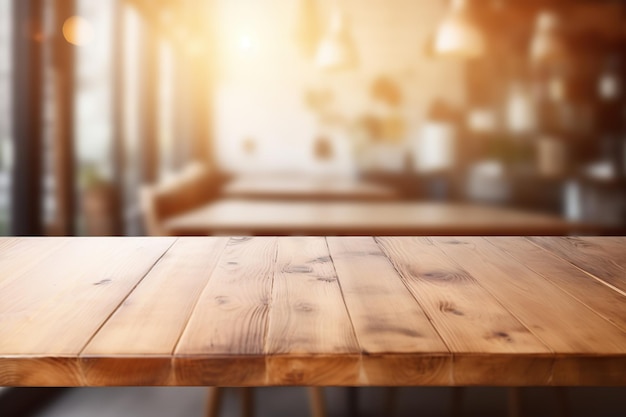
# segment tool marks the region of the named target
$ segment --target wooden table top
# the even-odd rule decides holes
[[[254,175],[246,175],[234,178],[223,187],[222,194],[229,198],[292,199],[329,200],[390,200],[398,197],[397,193],[391,188],[380,184],[348,177],[332,176],[323,176],[319,177],[298,175]]]
[[[334,202],[254,200],[225,199],[216,201],[184,214],[172,218],[163,224],[169,235],[207,235],[220,234],[225,235],[374,235],[412,236],[457,235],[565,235],[577,230],[575,225],[555,216],[484,205],[423,202]]]
[[[421,385],[425,386],[474,385],[626,385],[626,238],[420,237],[168,237],[156,238],[0,238],[0,386],[175,385],[261,386],[266,385]]]

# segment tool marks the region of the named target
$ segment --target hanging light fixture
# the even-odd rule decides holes
[[[317,0],[302,0],[298,17],[298,22],[296,30],[296,36],[298,44],[304,54],[308,58],[314,58],[315,56],[320,39],[320,25],[318,17],[318,11]]]
[[[533,64],[555,63],[561,60],[565,57],[566,49],[563,39],[560,33],[560,23],[558,15],[550,11],[543,11],[537,16],[533,35],[530,46],[530,59]]]
[[[605,63],[602,71],[599,77],[597,87],[598,94],[603,101],[614,101],[619,100],[620,96],[623,95],[623,78],[621,75],[623,72],[623,67],[619,55],[613,54],[608,57]]]
[[[469,11],[469,0],[452,0],[450,11],[439,26],[436,32],[434,42],[434,54],[442,56],[454,56],[470,58],[479,56],[484,53],[485,45],[483,35],[471,18]]]
[[[349,25],[346,16],[339,8],[335,8],[331,16],[329,31],[322,39],[318,47],[315,62],[320,69],[327,70],[354,69],[358,63],[358,55],[357,50],[349,29]]]

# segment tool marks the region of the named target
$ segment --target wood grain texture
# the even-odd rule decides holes
[[[77,356],[94,334],[134,287],[147,273],[173,242],[172,238],[153,239],[93,238],[77,238],[66,244],[62,242],[63,248],[25,272],[16,280],[12,280],[0,290],[0,317],[3,324],[0,328],[0,353],[11,358],[9,362],[0,362],[0,375],[10,374],[9,381],[18,385],[22,383],[15,380],[15,375],[22,375],[24,384],[43,385],[74,385],[65,383],[72,381],[83,381],[83,375],[68,375],[67,371],[75,371],[79,368],[75,364]],[[33,374],[34,364],[41,364],[41,373]],[[48,243],[56,247],[56,239]],[[28,358],[23,363],[18,358]],[[30,259],[22,259],[27,264]]]
[[[83,380],[85,386],[156,386],[175,385],[171,356],[141,355],[124,356],[113,355],[111,356],[89,356],[80,358],[80,364]]]
[[[271,307],[265,352],[268,356],[267,365],[268,383],[285,384],[297,384],[306,381],[314,381],[331,385],[354,383],[358,380],[359,347],[341,292],[324,237],[287,237],[279,241],[273,286]],[[311,352],[315,352],[315,357],[311,359]],[[340,355],[339,361],[334,355]]]
[[[212,372],[198,374],[198,370],[204,369],[201,362],[208,358],[213,366],[219,365],[225,372],[228,368],[231,356],[237,367],[246,366],[249,371],[265,365],[265,344],[267,335],[268,319],[272,293],[272,284],[276,260],[278,239],[273,237],[233,237],[229,241],[209,281],[199,299],[197,304],[175,351],[176,356],[186,357],[185,361],[175,361],[177,378],[185,383],[211,385],[222,385],[220,378],[223,374]],[[238,384],[251,385],[265,385],[265,371],[260,374],[253,372],[253,380],[239,380]],[[251,377],[246,369],[242,377]]]
[[[604,356],[613,358],[612,365],[626,369],[626,333],[594,311],[562,290],[556,285],[510,256],[504,251],[479,238],[431,238],[456,263],[461,265],[469,272],[516,317],[556,353],[553,374],[557,372],[563,359],[573,360]],[[593,380],[599,369],[591,367],[584,367],[585,374],[579,380]],[[617,384],[624,384],[623,380],[612,381]],[[557,381],[553,377],[549,382]]]
[[[626,294],[617,286],[626,238],[535,238],[431,237],[336,237],[142,238],[0,239],[0,385],[19,386],[199,385],[236,386],[288,385],[501,386],[548,385],[626,385],[626,334],[624,324]]]
[[[17,387],[21,386],[26,387],[84,386],[85,383],[79,361],[76,356],[45,356],[23,355],[10,355],[12,356],[1,355],[0,360],[0,385],[10,387],[12,386]]]
[[[46,260],[49,256],[55,252],[63,249],[71,240],[71,238],[57,238],[53,245],[48,238],[37,237],[21,238],[10,238],[4,237],[0,239],[0,290],[13,281],[20,278],[23,273],[35,267],[41,262]]]
[[[148,275],[122,304],[81,353],[81,357],[88,363],[85,375],[88,384],[98,385],[101,376],[105,374],[105,380],[109,381],[108,375],[113,374],[123,366],[129,366],[128,356],[136,355],[154,358],[151,363],[156,366],[151,375],[151,368],[144,366],[141,371],[133,372],[145,380],[149,379],[158,380],[165,384],[169,375],[170,358],[193,310],[200,294],[204,288],[227,242],[228,238],[222,238],[209,240],[198,238],[180,238],[152,269]]]
[[[218,259],[226,245],[227,237],[211,240],[192,238],[180,238],[152,269],[148,275],[116,311],[82,352],[82,356],[138,355],[167,355],[171,354],[191,314],[199,296],[209,279]]]
[[[548,250],[579,268],[591,274],[626,293],[626,254],[626,244],[623,238],[609,237],[598,238],[588,237],[567,237],[556,239],[549,239],[545,237],[529,237],[530,241]]]
[[[92,336],[175,240],[171,238],[156,239],[92,238],[77,238],[47,262],[40,263],[11,284],[4,287],[0,294],[0,313],[4,317],[10,316],[11,320],[0,328],[0,351],[7,354],[73,355],[81,351]]]
[[[567,294],[557,286],[507,254],[507,253],[480,239],[459,237],[451,239],[443,238],[431,238],[453,260],[468,271],[491,293],[555,352],[588,353],[602,353],[613,354],[623,352],[626,345],[626,334],[583,304]]]
[[[494,369],[493,358],[499,367],[506,368],[515,365],[529,368],[532,364],[537,378],[532,381],[536,383],[547,382],[552,364],[550,358],[551,350],[533,334],[497,300],[477,282],[473,276],[460,266],[451,262],[442,251],[428,238],[377,238],[378,242],[392,261],[408,288],[423,308],[454,356],[454,379],[465,384],[470,382],[466,376]],[[511,375],[506,373],[495,373],[492,377],[494,383],[501,383],[500,378],[504,377],[507,383],[511,382]],[[522,363],[520,352],[532,363]],[[537,356],[545,359],[538,361]],[[542,364],[544,368],[539,368],[538,364]],[[529,375],[523,375],[527,381]]]
[[[381,385],[391,385],[395,383],[449,383],[451,359],[449,351],[431,324],[428,318],[401,280],[391,263],[371,237],[327,237],[328,244],[347,306],[362,350],[364,354],[362,361],[365,382],[377,379]],[[392,356],[413,353],[414,370],[422,368],[424,372],[409,372],[402,366],[402,360],[395,360]],[[420,352],[429,354],[421,357]],[[384,379],[380,379],[383,374],[387,374]],[[380,371],[386,367],[386,372]]]
[[[590,355],[586,356],[566,355],[558,355],[555,362],[551,384],[555,386],[626,386],[626,354],[619,355]]]
[[[485,238],[493,245],[506,251],[509,255],[563,290],[609,321],[626,331],[626,294],[615,290],[599,280],[591,279],[588,274],[554,254],[539,247],[526,240],[512,237],[501,237],[493,238]]]
[[[460,266],[451,262],[441,250],[429,238],[377,238],[377,240],[400,273],[404,282],[423,308],[445,342],[453,353],[550,353],[549,349],[538,339],[488,292],[476,280],[473,276]]]

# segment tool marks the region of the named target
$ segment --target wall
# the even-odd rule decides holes
[[[428,58],[424,52],[427,39],[446,11],[446,1],[420,0],[350,0],[338,2],[349,17],[353,36],[359,53],[360,65],[353,71],[330,74],[322,73],[299,50],[295,37],[301,1],[269,0],[217,0],[218,63],[215,104],[218,160],[226,171],[269,171],[352,172],[354,163],[351,151],[355,139],[343,129],[324,127],[318,123],[315,114],[306,107],[304,95],[308,89],[330,88],[334,92],[336,112],[351,121],[373,109],[368,86],[376,76],[388,75],[402,86],[406,101],[401,110],[407,126],[405,137],[395,148],[403,148],[416,136],[429,104],[436,98],[442,98],[456,104],[463,101],[461,63]],[[314,139],[321,134],[328,135],[336,145],[334,159],[322,162],[315,158],[312,151]],[[318,4],[320,21],[324,25],[328,23],[332,1],[320,0]],[[399,153],[399,149],[377,149],[379,155]]]

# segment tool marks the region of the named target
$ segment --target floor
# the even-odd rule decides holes
[[[69,389],[33,417],[176,417],[202,417],[206,399],[205,388],[190,387],[186,388],[87,388]],[[626,388],[576,388],[565,390],[565,396],[571,417],[626,417]],[[449,417],[452,413],[450,407],[453,390],[449,388],[402,388],[395,391],[392,414],[397,417]],[[256,417],[309,417],[307,392],[302,388],[260,388],[255,390]],[[507,390],[503,388],[466,388],[463,393],[463,411],[459,415],[464,417],[477,416],[485,417],[506,415],[507,405]],[[558,416],[564,416],[559,409],[554,390],[539,388],[524,388],[522,392],[523,417]],[[359,393],[359,417],[388,417],[389,412],[384,411],[389,390],[381,388],[360,388]],[[347,416],[347,392],[345,388],[325,388],[329,417]],[[221,417],[239,417],[238,390],[226,389]]]

